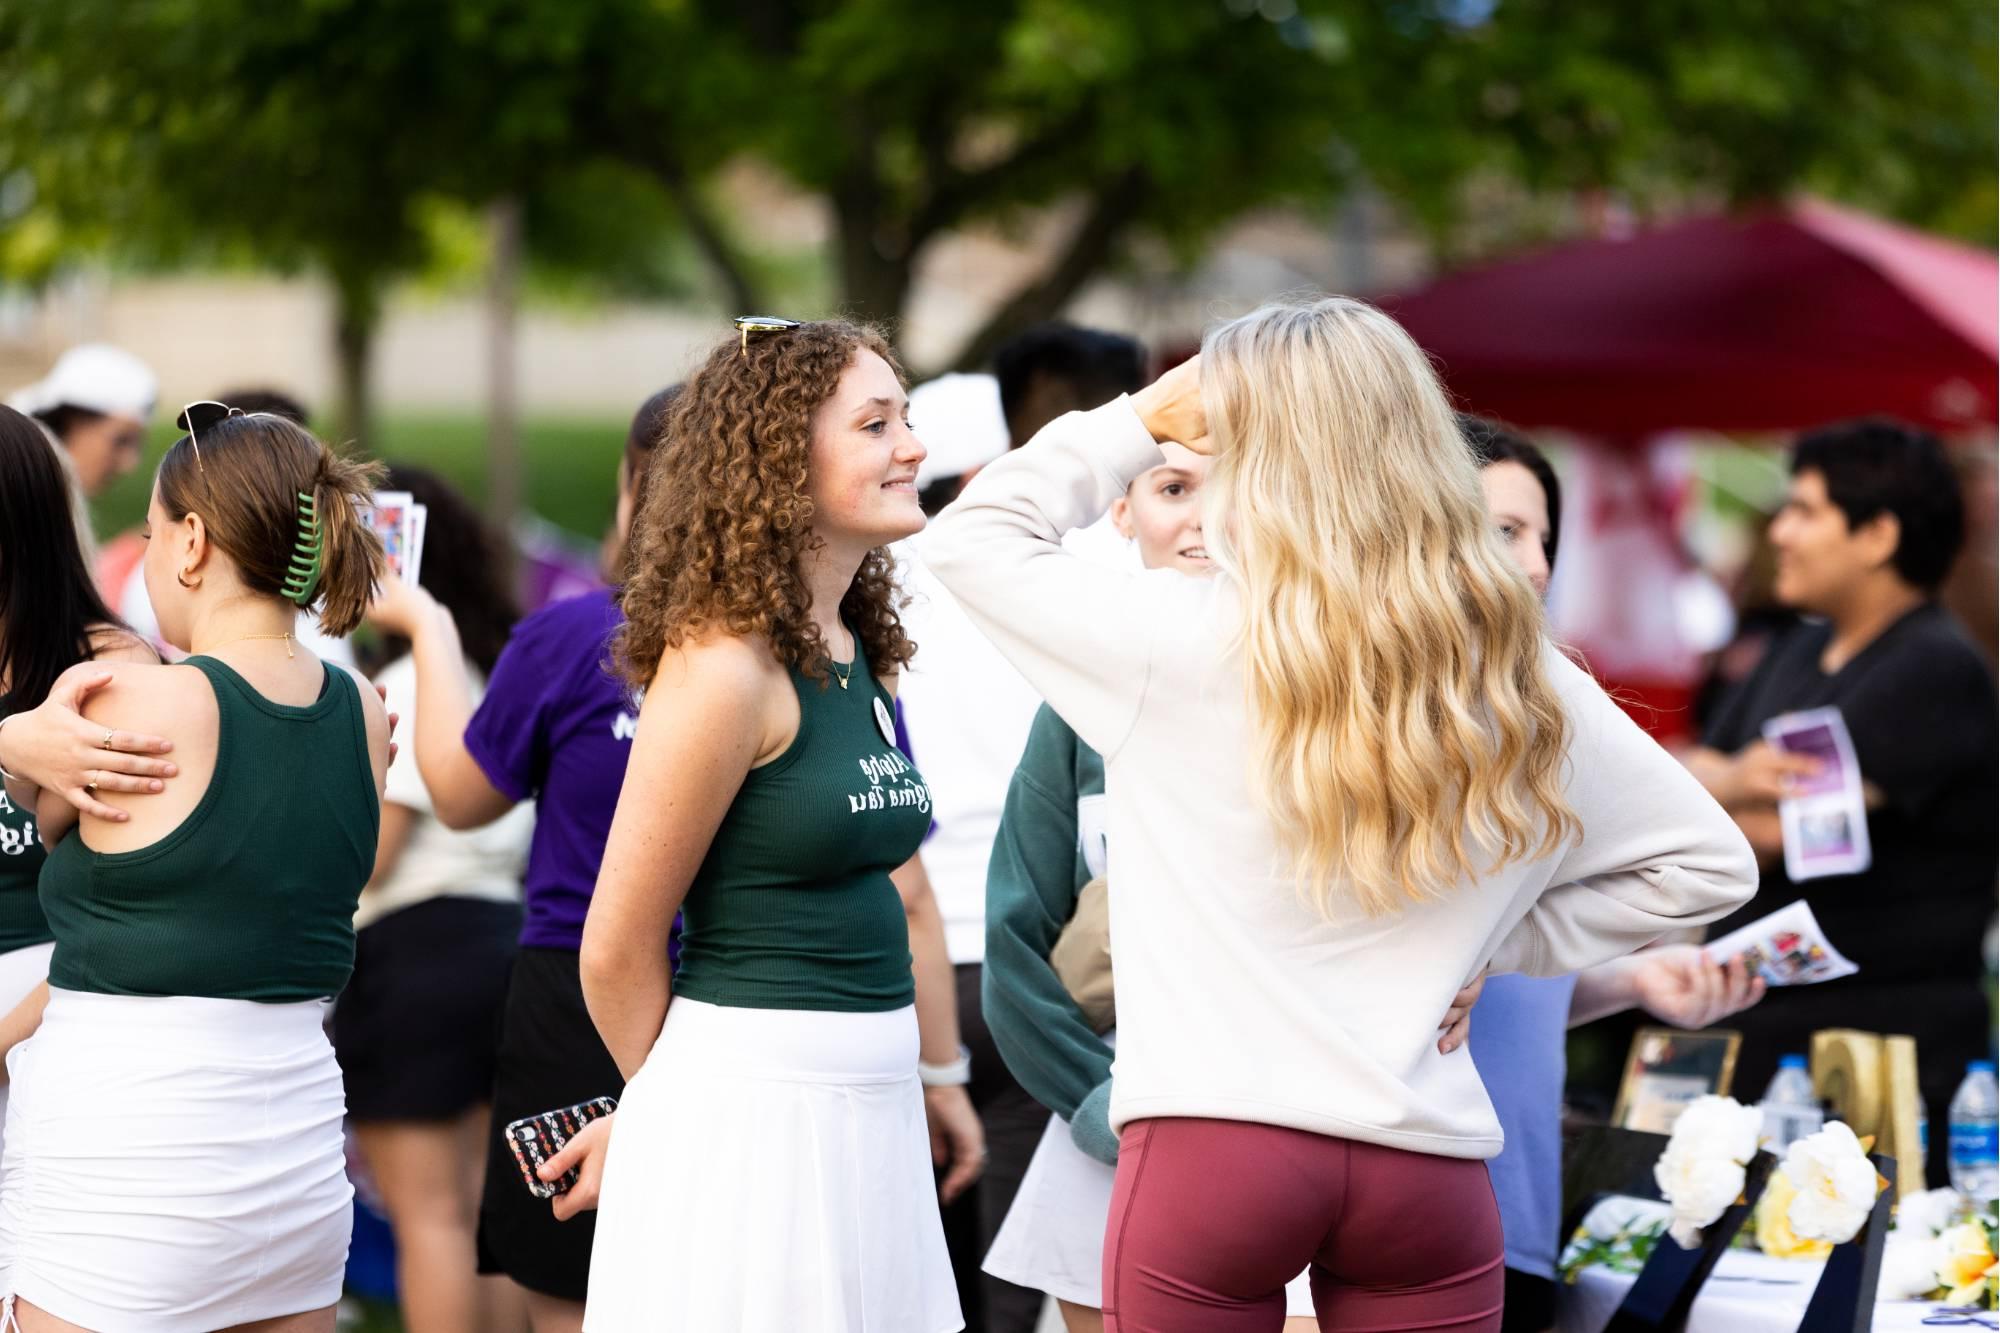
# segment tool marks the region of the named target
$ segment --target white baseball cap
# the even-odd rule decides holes
[[[909,425],[928,451],[915,479],[919,489],[939,479],[961,475],[1003,456],[1009,449],[1010,436],[1002,409],[998,381],[990,374],[951,373],[917,386],[909,396]]]
[[[107,343],[77,345],[64,352],[46,377],[13,393],[7,404],[28,415],[67,405],[104,414],[124,416],[144,421],[154,412],[159,386],[152,370],[134,355]]]

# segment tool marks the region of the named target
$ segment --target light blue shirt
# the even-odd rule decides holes
[[[1506,1267],[1549,1279],[1555,1278],[1561,1203],[1561,1112],[1566,1071],[1566,1030],[1576,977],[1538,978],[1510,974],[1490,978],[1474,1010],[1468,1046],[1504,1132],[1505,1147],[1488,1165],[1503,1225]]]

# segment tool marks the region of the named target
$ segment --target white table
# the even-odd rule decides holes
[[[1688,1333],[1795,1333],[1823,1266],[1821,1262],[1774,1259],[1753,1251],[1728,1250],[1701,1290],[1688,1319]],[[1557,1333],[1599,1333],[1635,1282],[1635,1276],[1595,1267],[1583,1270],[1575,1284],[1562,1290],[1559,1299]],[[1878,1333],[1937,1333],[1923,1324],[1924,1317],[1939,1307],[1931,1302],[1879,1302],[1872,1327]],[[1960,1325],[1961,1333],[1980,1333],[1976,1327]]]

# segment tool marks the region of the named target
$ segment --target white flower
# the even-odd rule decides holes
[[[1921,1300],[1938,1287],[1937,1271],[1944,1258],[1938,1237],[1918,1230],[1897,1229],[1887,1237],[1880,1271],[1878,1300]]]
[[[1706,1158],[1723,1158],[1742,1164],[1748,1163],[1756,1154],[1762,1123],[1761,1111],[1755,1106],[1746,1107],[1729,1097],[1705,1095],[1688,1104],[1674,1123],[1668,1151],[1679,1147]]]
[[[1582,1222],[1582,1227],[1593,1240],[1607,1242],[1652,1223],[1666,1219],[1670,1212],[1668,1206],[1656,1201],[1616,1195],[1604,1198],[1591,1208]]]
[[[1832,1121],[1816,1133],[1790,1145],[1782,1169],[1798,1191],[1786,1214],[1797,1236],[1840,1244],[1852,1240],[1869,1218],[1878,1194],[1878,1173],[1851,1129],[1841,1121]]]
[[[1728,1097],[1704,1096],[1687,1105],[1676,1121],[1669,1144],[1655,1168],[1655,1179],[1671,1208],[1670,1235],[1685,1249],[1700,1244],[1700,1230],[1713,1224],[1741,1196],[1745,1182],[1745,1164],[1756,1154],[1762,1114],[1756,1107],[1745,1107]]]
[[[1961,1197],[1952,1188],[1944,1187],[1904,1196],[1897,1205],[1896,1229],[1934,1237],[1949,1227],[1962,1206]]]

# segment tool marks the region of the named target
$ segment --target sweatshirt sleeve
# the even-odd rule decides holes
[[[1057,939],[1074,912],[1081,886],[1077,882],[1077,819],[1073,753],[1077,738],[1045,707],[1036,720],[1026,752],[1012,780],[990,860],[987,887],[987,932],[981,996],[984,1018],[1010,1071],[1035,1099],[1068,1121],[1091,1090],[1110,1077],[1112,1049],[1094,1032],[1048,961]]]
[[[1581,836],[1556,863],[1543,892],[1498,947],[1489,970],[1546,976],[1563,975],[1628,954],[1677,929],[1702,925],[1727,915],[1755,895],[1758,879],[1756,860],[1740,829],[1683,766],[1634,724],[1586,674],[1551,647],[1544,653],[1549,673],[1563,697],[1572,728],[1567,795],[1581,825]]]
[[[1063,534],[1099,519],[1137,476],[1161,463],[1163,456],[1126,397],[1100,408],[1056,418],[1023,447],[984,468],[920,540],[925,561],[981,630],[1090,747],[1111,758],[1129,731],[1145,692],[1151,640],[1171,584],[1160,575],[1112,569],[1064,550]]]

